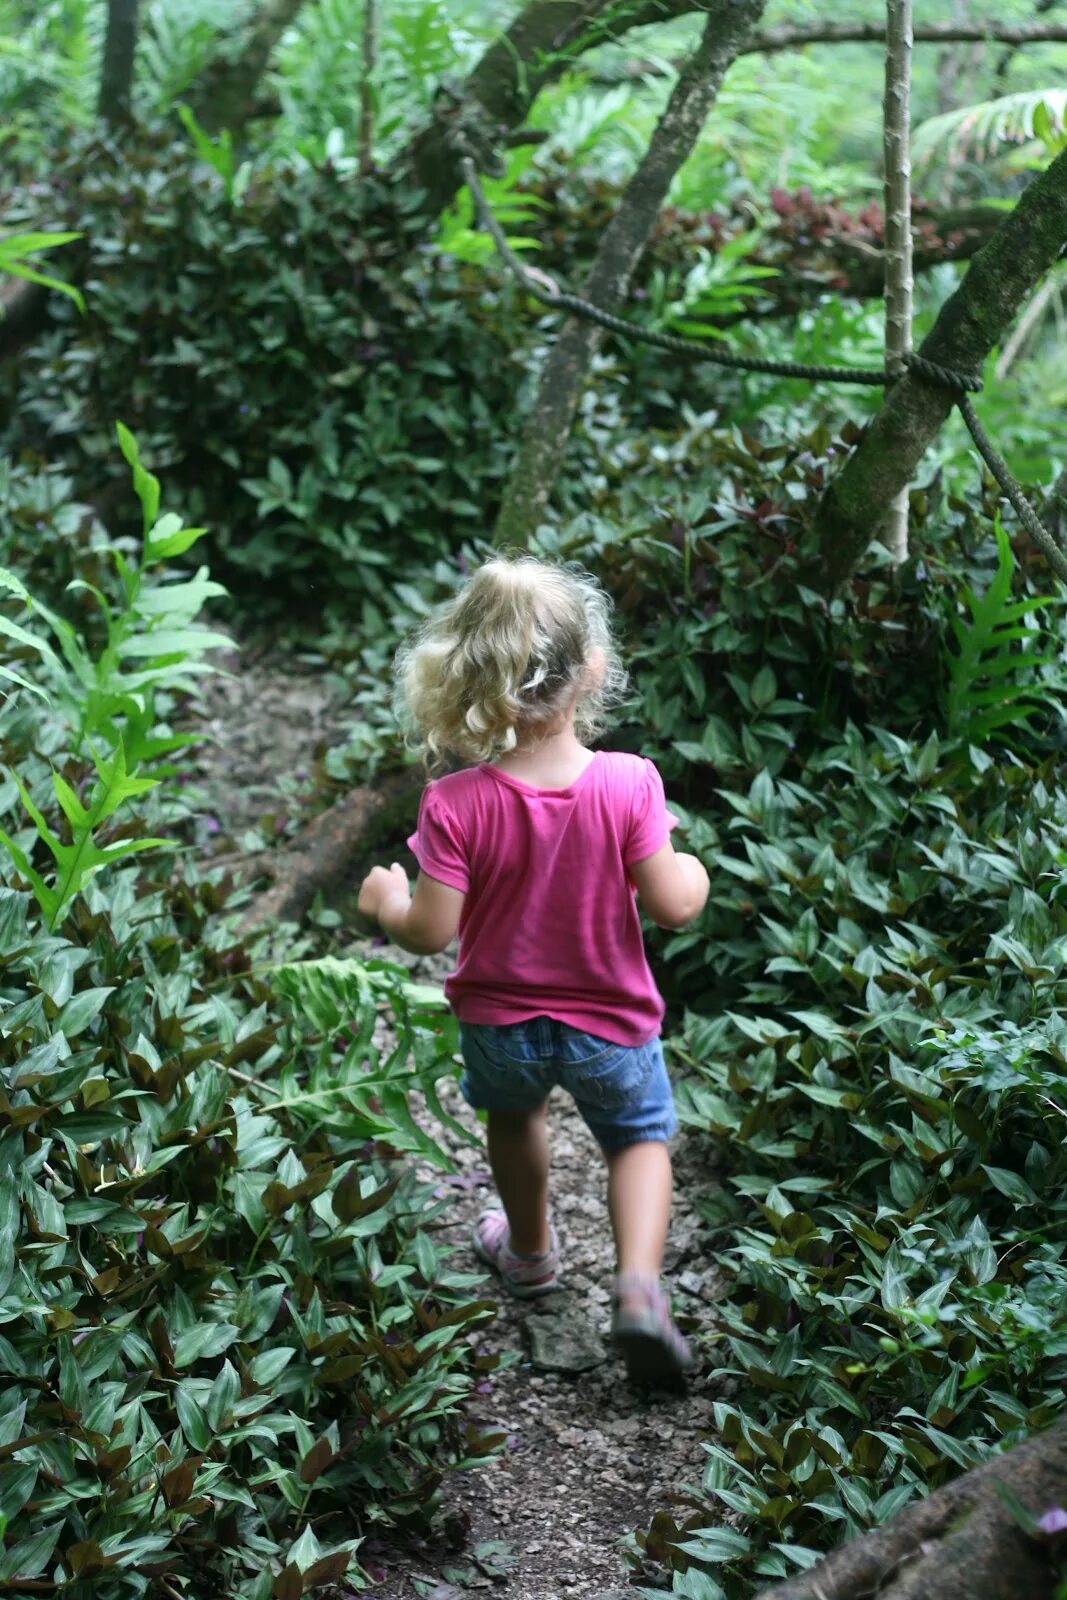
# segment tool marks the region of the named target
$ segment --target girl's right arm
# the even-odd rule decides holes
[[[710,887],[708,872],[694,855],[675,852],[669,841],[652,855],[629,866],[629,874],[637,889],[641,908],[654,923],[663,928],[677,929],[692,921],[705,906]]]

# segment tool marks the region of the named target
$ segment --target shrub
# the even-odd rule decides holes
[[[184,143],[162,131],[122,150],[75,141],[57,163],[50,200],[23,192],[10,205],[38,217],[47,203],[76,223],[86,240],[66,252],[65,268],[78,259],[89,309],[84,319],[54,306],[55,323],[21,356],[18,401],[6,417],[9,449],[32,444],[73,474],[82,491],[106,509],[117,478],[108,442],[112,417],[125,416],[192,516],[226,529],[222,559],[229,570],[277,580],[323,602],[338,591],[379,594],[398,560],[416,564],[485,525],[485,503],[504,468],[510,416],[518,380],[505,321],[478,281],[465,282],[421,246],[423,223],[408,216],[407,197],[332,168],[263,167],[245,176],[240,197]]]
[[[646,750],[654,735],[686,836],[712,870],[713,893],[700,924],[661,944],[683,1121],[720,1142],[723,1189],[699,1202],[729,1286],[716,1376],[729,1383],[702,1484],[636,1538],[632,1555],[665,1563],[688,1600],[741,1600],[1052,1417],[1062,1405],[1067,1364],[1067,1234],[1063,1126],[1067,1038],[1059,1018],[1067,924],[1062,891],[1067,809],[1057,777],[1062,722],[1055,696],[1065,650],[1059,613],[1035,589],[1023,541],[1013,555],[990,507],[942,507],[922,525],[929,498],[914,495],[922,565],[895,577],[872,565],[831,603],[804,586],[809,504],[839,443],[825,433],[770,451],[745,438],[703,435],[701,445],[727,472],[712,489],[697,458],[680,450],[672,512],[630,513],[620,536],[608,516],[588,517],[561,532],[554,546],[606,572],[631,635],[638,719],[626,735]]]
[[[22,652],[15,670],[31,686],[5,718],[3,758],[14,775],[0,787],[0,809],[15,870],[0,888],[0,1522],[0,1587],[52,1586],[114,1600],[153,1592],[162,1576],[194,1593],[286,1600],[339,1578],[365,1586],[358,1550],[365,1534],[428,1524],[443,1467],[492,1447],[463,1424],[462,1400],[492,1361],[477,1356],[469,1333],[492,1311],[428,1233],[438,1207],[428,1184],[396,1160],[402,1150],[442,1159],[407,1114],[405,1090],[451,1071],[455,1038],[401,968],[345,966],[344,1036],[327,1026],[328,976],[296,965],[270,979],[272,946],[242,943],[232,889],[182,854],[167,769],[182,736],[167,725],[212,639],[194,618],[211,580],[174,569],[198,533],[158,514],[159,488],[123,436],[145,517],[144,551],[116,550],[120,599],[107,604],[99,649],[56,611],[28,605],[21,581],[7,573],[1,627]]]

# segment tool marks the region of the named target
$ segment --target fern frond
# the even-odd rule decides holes
[[[936,116],[925,121],[913,132],[911,145],[913,160],[918,164],[941,154],[957,159],[976,154],[988,154],[998,145],[1006,143],[1019,144],[1040,139],[1054,153],[1067,144],[1067,89],[1058,87],[1018,92]]]
[[[1014,559],[1008,538],[998,519],[995,529],[998,547],[998,568],[983,595],[965,587],[961,597],[965,614],[951,619],[950,627],[956,648],[946,651],[947,689],[945,715],[948,737],[980,747],[998,730],[1023,726],[1039,711],[1061,706],[1063,683],[1039,676],[1044,668],[1056,665],[1056,655],[1031,648],[1046,631],[1036,622],[1025,621],[1060,603],[1057,596],[1041,595],[1011,599]]]

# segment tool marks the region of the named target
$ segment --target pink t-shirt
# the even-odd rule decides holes
[[[423,793],[416,832],[408,841],[423,873],[466,894],[460,923],[458,964],[445,986],[448,998],[461,1022],[508,1024],[543,1014],[619,1044],[641,1044],[658,1035],[664,1008],[645,956],[635,892],[626,869],[662,848],[676,819],[667,814],[661,777],[651,761],[631,754],[598,752],[570,787],[541,790],[486,763],[431,782]]]

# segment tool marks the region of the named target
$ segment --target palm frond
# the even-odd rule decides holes
[[[1067,144],[1067,89],[1058,87],[1018,92],[933,117],[919,125],[912,135],[912,156],[916,163],[928,161],[941,154],[958,161],[970,155],[987,155],[1003,143],[1021,144],[1040,140],[1054,153]]]

